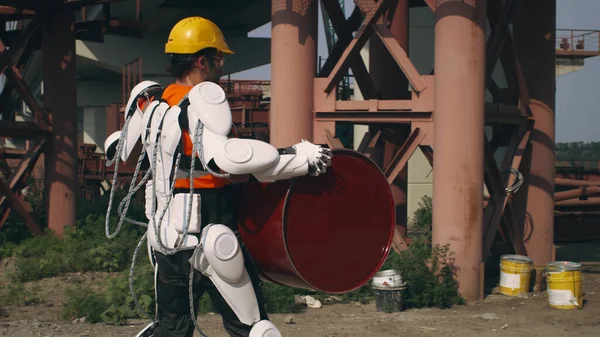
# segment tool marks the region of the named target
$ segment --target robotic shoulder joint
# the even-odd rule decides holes
[[[231,132],[232,117],[230,108],[226,94],[220,86],[211,82],[202,82],[192,88],[188,95],[190,104],[188,108],[188,113],[193,115],[197,119],[209,130],[216,135],[226,136]]]

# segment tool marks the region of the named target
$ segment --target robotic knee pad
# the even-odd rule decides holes
[[[212,224],[203,229],[201,243],[190,260],[191,264],[211,280],[241,322],[252,327],[250,337],[281,337],[278,329],[270,322],[266,320],[261,320],[257,297],[252,283],[244,264],[244,258],[236,236],[232,230],[226,226],[218,224]]]
[[[280,337],[282,336],[280,332],[273,323],[267,320],[262,320],[253,326],[249,334],[249,337]]]

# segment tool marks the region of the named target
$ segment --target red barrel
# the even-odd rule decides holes
[[[387,181],[379,168],[369,159],[360,153],[346,149],[335,149],[333,153],[332,165],[326,173],[317,177],[307,176],[265,184],[253,181],[245,189],[240,211],[239,231],[243,241],[265,279],[279,284],[337,294],[349,292],[366,284],[380,268],[389,253],[394,232],[395,214],[393,198]]]

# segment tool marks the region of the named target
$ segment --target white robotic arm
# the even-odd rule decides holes
[[[243,139],[229,139],[222,146],[220,150],[215,153],[214,159],[216,164],[225,171],[235,175],[252,174],[258,180],[262,182],[271,182],[310,174],[316,176],[325,172],[331,161],[331,151],[304,140],[286,149],[277,149],[267,143],[255,140]]]
[[[227,138],[231,125],[232,117],[225,93],[221,87],[213,83],[203,82],[192,89],[189,94],[189,101],[188,114],[195,117],[190,123],[190,130],[195,130],[196,123],[202,123],[200,130],[202,138],[202,145],[198,149],[198,154],[208,164],[212,159],[218,168],[229,174],[237,175],[252,174],[258,180],[262,182],[269,182],[301,176],[308,174],[316,176],[325,172],[327,167],[331,165],[332,154],[330,150],[303,140],[299,143],[284,149],[278,149],[265,142],[249,139]]]
[[[158,92],[162,91],[162,86],[156,82],[150,81],[143,81],[135,86],[132,91],[125,109],[125,120],[129,119],[122,131],[117,131],[112,134],[105,140],[104,149],[108,160],[111,161],[115,158],[118,145],[122,137],[124,137],[120,155],[121,160],[127,161],[146,126],[142,123],[144,115],[142,109],[139,104],[141,98],[146,98],[147,101]]]

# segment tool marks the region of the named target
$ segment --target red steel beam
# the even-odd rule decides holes
[[[515,219],[513,213],[512,206],[509,202],[510,196],[506,194],[505,187],[500,179],[500,173],[495,162],[489,143],[485,144],[486,168],[486,175],[490,175],[489,180],[495,179],[496,183],[490,182],[488,189],[493,192],[488,201],[484,203],[484,232],[483,255],[484,260],[489,254],[502,219],[504,219],[502,230],[511,241],[515,250],[522,254],[526,254],[526,250],[524,246],[522,234],[524,230]],[[510,167],[514,169],[520,169],[523,152],[529,142],[531,132],[528,130],[523,133],[519,141],[519,132],[514,132],[503,160],[502,167],[505,168]],[[514,176],[511,175],[508,181],[508,187],[514,183]],[[510,207],[508,217],[504,214]],[[490,185],[495,186],[490,189]]]
[[[556,192],[554,196],[555,202],[572,199],[585,197],[586,198],[592,196],[596,196],[600,195],[600,186],[589,186],[583,187],[583,186],[579,188],[566,191]]]
[[[582,186],[600,186],[600,181],[593,181],[579,180],[571,179],[559,178],[555,178],[555,184],[561,186],[579,187]]]
[[[42,152],[47,142],[47,138],[42,138],[38,140],[35,146],[32,146],[21,162],[8,179],[8,186],[9,190],[15,193],[19,183],[23,184],[33,168]],[[0,210],[3,206],[7,199],[5,195],[0,198]]]
[[[436,1],[437,0],[424,0],[427,6],[434,12],[435,12],[437,6]]]
[[[385,24],[378,24],[374,26],[375,32],[392,55],[396,63],[402,70],[415,92],[422,92],[427,86],[425,80],[421,77],[417,70],[408,57],[406,52],[394,37]]]
[[[527,85],[519,86],[521,90],[527,89],[531,98],[530,107],[535,123],[531,137],[530,149],[524,159],[530,169],[522,171],[526,183],[522,188],[523,192],[522,197],[526,197],[526,201],[521,200],[515,210],[515,216],[520,223],[525,223],[525,219],[531,222],[532,233],[526,243],[528,253],[535,265],[544,265],[553,260],[554,224],[555,132],[555,118],[554,114],[555,100],[555,50],[554,39],[547,36],[555,34],[556,16],[556,0],[531,0],[520,1],[513,20],[514,49],[517,56],[517,60],[522,66],[523,75]]]
[[[323,8],[327,13],[334,29],[338,39],[323,67],[322,72],[328,75],[335,65],[334,60],[338,60],[347,46],[353,39],[352,33],[355,27],[352,27],[350,20],[345,20],[345,15],[337,2],[333,1],[322,1]],[[350,67],[364,99],[375,97],[375,87],[362,58],[356,57],[351,60]]]
[[[377,22],[381,16],[389,6],[392,0],[380,0],[366,13],[364,21],[353,39],[348,46],[338,61],[328,77],[328,83],[324,90],[326,93],[330,93],[331,91],[339,82],[343,73],[348,69],[351,59],[359,53],[373,33],[373,24]]]
[[[568,207],[591,207],[600,206],[600,197],[592,197],[585,200],[572,200],[574,199],[568,200],[558,201],[554,204],[557,208]]]
[[[406,51],[409,45],[408,0],[398,0],[393,3],[383,17],[389,21],[389,28],[383,27],[377,30],[378,37],[370,39],[369,46],[369,71],[377,90],[378,108],[384,108],[388,100],[398,100],[399,105],[409,105],[412,110],[411,94],[409,90],[409,81],[403,71],[403,67],[409,69],[414,67],[406,57]],[[408,220],[407,208],[408,202],[408,167],[406,163],[420,142],[425,133],[416,128],[412,136],[410,123],[400,124],[387,124],[384,130],[390,130],[389,136],[384,135],[381,146],[383,151],[381,162],[377,163],[386,173],[392,175],[388,179],[395,204],[396,224],[395,229],[397,233],[394,238],[394,248],[397,251],[408,248],[404,240],[407,236]],[[414,144],[416,135],[421,138]],[[362,57],[356,57],[354,59],[362,59]],[[420,80],[420,75],[416,73]]]
[[[481,274],[483,235],[483,183],[485,103],[485,47],[486,1],[438,1],[435,13],[435,44],[434,51],[435,83],[434,156],[435,168],[433,172],[433,245],[448,245],[455,257],[454,265],[460,293],[468,300],[479,299],[483,296]]]
[[[38,235],[42,234],[41,228],[37,225],[35,221],[31,216],[28,210],[23,201],[16,197],[14,193],[10,189],[4,180],[0,178],[0,196],[3,196],[7,198],[11,208],[18,213],[20,217],[24,220],[25,224],[28,228],[34,235]]]
[[[77,102],[75,38],[74,33],[71,29],[74,17],[73,12],[69,10],[50,12],[44,23],[43,42],[43,64],[44,98],[45,107],[52,115],[52,135],[48,150],[45,154],[45,185],[48,227],[60,236],[66,226],[75,226],[76,217],[75,198],[75,191],[77,184]]]

